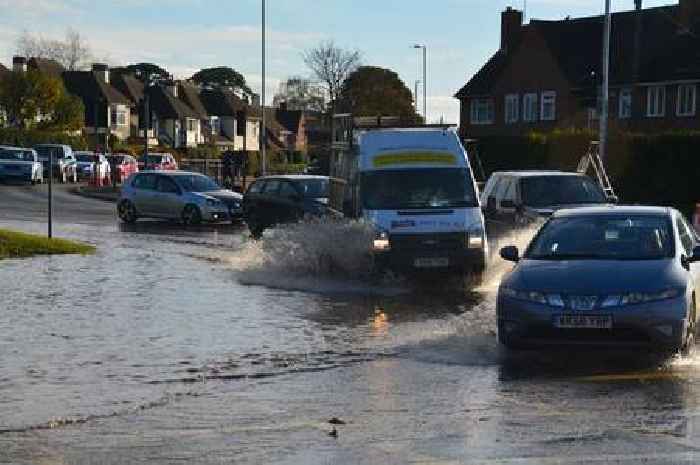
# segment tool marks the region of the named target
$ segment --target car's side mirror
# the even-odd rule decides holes
[[[687,262],[689,263],[693,263],[700,262],[700,246],[696,246],[693,250],[693,251],[690,257],[688,257]]]
[[[504,260],[513,262],[517,262],[520,260],[519,251],[516,246],[505,246],[500,251],[500,255]]]

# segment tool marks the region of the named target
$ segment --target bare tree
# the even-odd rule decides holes
[[[335,105],[343,83],[350,73],[356,69],[360,63],[361,55],[359,51],[355,50],[344,50],[339,47],[332,41],[325,41],[314,48],[306,51],[303,55],[304,61],[307,66],[318,80],[324,83],[327,88],[331,113],[335,111]]]
[[[76,70],[81,68],[89,60],[91,55],[89,48],[79,33],[69,28],[66,32],[66,36],[64,41],[49,39],[31,34],[26,30],[17,38],[16,49],[17,54],[28,58],[32,57],[50,59],[54,60],[62,64],[67,70]]]

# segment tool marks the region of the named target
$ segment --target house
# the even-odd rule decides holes
[[[516,135],[534,131],[546,132],[558,128],[597,128],[597,123],[604,18],[600,16],[554,21],[532,20],[525,26],[522,12],[508,7],[501,15],[501,46],[483,66],[454,96],[460,101],[460,130],[463,137],[476,137],[494,135]],[[673,128],[698,129],[700,124],[697,106],[697,90],[700,76],[700,0],[682,0],[676,5],[644,9],[641,0],[635,0],[633,10],[613,14],[611,24],[610,89],[609,111],[611,128],[629,131],[660,131]]]
[[[110,81],[110,73],[107,65],[97,63],[92,65],[92,71],[66,71],[61,74],[66,88],[69,92],[81,98],[85,108],[85,126],[84,130],[87,135],[96,135],[103,134],[102,139],[104,143],[107,134],[112,135],[121,140],[126,140],[130,135],[130,119],[132,102],[112,85]]]
[[[204,143],[204,137],[202,129],[202,119],[206,118],[205,114],[200,113],[188,105],[181,99],[179,93],[180,85],[176,80],[161,84],[157,84],[148,88],[149,106],[152,117],[152,126],[159,143],[175,148],[193,148]]]
[[[265,108],[266,140],[267,147],[273,150],[277,150],[287,152],[306,152],[307,148],[307,142],[306,119],[304,112],[300,110],[287,110],[283,102],[279,108]]]
[[[221,150],[244,151],[258,151],[260,144],[259,140],[260,134],[260,118],[255,108],[239,97],[232,90],[222,89],[200,89],[199,98],[209,117],[207,128],[208,132],[209,142]]]
[[[131,74],[111,71],[110,76],[111,84],[123,95],[130,101],[130,115],[129,120],[130,126],[129,131],[130,137],[135,138],[143,137],[143,132],[140,128],[140,114],[142,110],[142,106],[144,95],[144,83]],[[150,137],[153,138],[155,133],[151,129],[149,132]],[[155,144],[158,142],[154,140],[153,143]]]

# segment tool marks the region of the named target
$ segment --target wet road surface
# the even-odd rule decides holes
[[[174,224],[147,222],[124,228],[114,220],[114,204],[77,197],[59,190],[56,207],[57,235],[96,243],[99,253],[88,257],[44,257],[0,262],[0,463],[101,464],[124,463],[453,464],[646,463],[663,464],[700,463],[700,359],[657,360],[637,354],[562,351],[507,353],[498,348],[494,331],[494,291],[498,276],[483,288],[469,293],[452,286],[418,286],[393,281],[380,283],[357,279],[365,265],[359,255],[362,231],[347,228],[334,232],[315,226],[278,234],[261,245],[250,241],[241,226],[226,225],[186,229]],[[39,190],[0,187],[0,226],[43,233],[43,196]],[[359,256],[330,270],[321,265],[332,244],[344,243],[345,256]],[[337,426],[338,437],[329,437],[331,416],[347,422]]]

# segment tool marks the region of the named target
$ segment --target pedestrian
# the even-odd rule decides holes
[[[233,187],[233,154],[229,149],[223,153],[222,159],[223,171],[223,183],[225,187],[229,188],[229,189]]]

